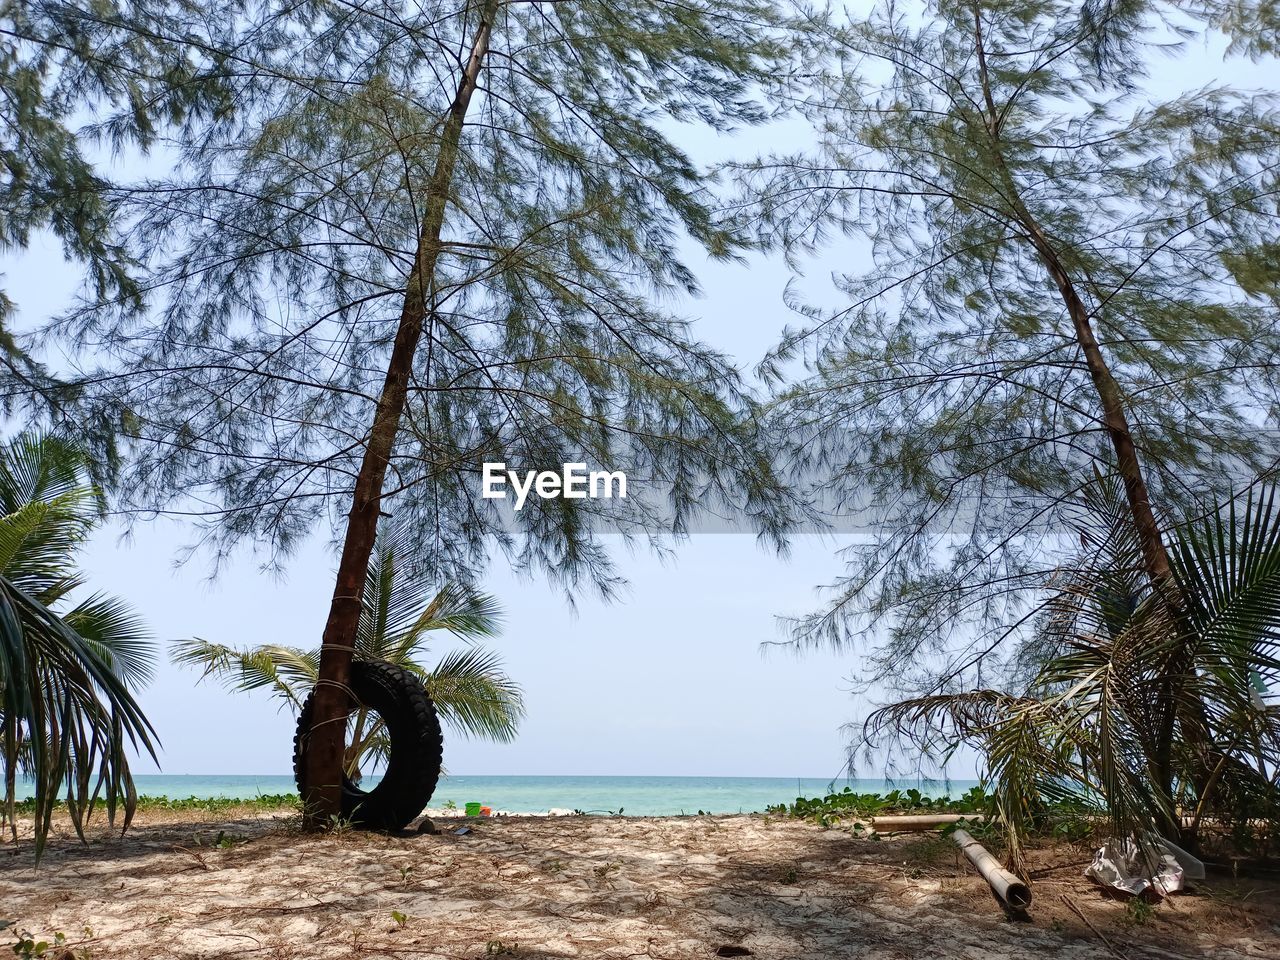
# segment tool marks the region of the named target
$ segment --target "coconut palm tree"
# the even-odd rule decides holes
[[[422,680],[444,723],[460,734],[504,742],[512,741],[524,712],[521,688],[504,673],[500,657],[475,643],[500,633],[501,614],[496,598],[457,584],[447,584],[433,593],[434,584],[427,570],[409,560],[410,531],[385,524],[379,531],[362,598],[363,606],[356,639],[356,659],[389,661],[415,672]],[[196,639],[175,642],[171,655],[175,663],[202,668],[202,677],[215,676],[229,689],[240,692],[267,689],[296,714],[318,679],[320,650],[273,644],[237,648]],[[380,718],[359,706],[352,715],[345,759],[346,776],[358,781],[362,768],[385,758],[388,745]],[[430,669],[422,661],[434,632],[445,631],[466,642],[466,647],[445,653]]]
[[[54,803],[63,790],[78,833],[97,799],[104,799],[111,822],[122,804],[126,828],[137,800],[128,763],[130,751],[142,750],[155,759],[155,735],[131,691],[151,677],[151,642],[141,623],[121,600],[98,593],[73,601],[84,583],[74,557],[100,519],[100,494],[88,483],[84,456],[73,446],[53,436],[25,433],[0,446],[0,759],[4,777],[2,823],[7,820],[16,837],[14,814],[18,776],[34,781],[37,855],[48,834]]]
[[[1153,831],[1195,849],[1206,821],[1241,835],[1256,834],[1258,823],[1273,825],[1261,844],[1278,841],[1274,825],[1280,822],[1280,702],[1267,692],[1280,690],[1280,498],[1275,487],[1262,487],[1172,531],[1170,556],[1175,589],[1164,591],[1145,573],[1136,531],[1117,487],[1095,481],[1077,528],[1082,551],[1061,569],[1030,646],[1021,652],[1028,680],[1010,689],[950,692],[903,701],[877,711],[867,720],[868,739],[900,735],[926,751],[969,743],[984,753],[997,816],[1007,830],[1011,864],[1020,867],[1022,839],[1043,813],[1046,798],[1102,807],[1116,836],[1146,837]]]

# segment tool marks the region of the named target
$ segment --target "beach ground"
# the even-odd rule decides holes
[[[1146,912],[1105,897],[1082,876],[1089,848],[1058,844],[1034,852],[1034,901],[1028,921],[1010,921],[948,838],[920,834],[873,840],[795,820],[764,816],[637,818],[583,816],[437,820],[438,835],[389,836],[350,831],[320,836],[299,833],[296,817],[242,811],[207,819],[188,811],[144,813],[123,838],[98,827],[86,847],[62,824],[38,867],[27,843],[0,845],[0,919],[16,925],[0,932],[0,952],[18,928],[50,941],[61,931],[68,942],[61,958],[439,958],[443,960],[600,958],[668,960],[730,956],[904,960],[926,958],[1280,957],[1280,879],[1212,877],[1196,891]]]

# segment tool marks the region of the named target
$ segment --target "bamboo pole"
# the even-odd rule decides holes
[[[989,884],[998,899],[1003,903],[1017,910],[1023,910],[1031,905],[1031,890],[1016,876],[1003,868],[995,858],[965,830],[957,829],[952,836],[965,855]]]

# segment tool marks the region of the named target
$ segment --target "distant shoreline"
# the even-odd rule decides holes
[[[883,793],[896,788],[915,788],[927,796],[959,796],[976,784],[976,780],[926,781],[905,778],[845,779],[777,777],[743,777],[651,776],[453,775],[442,778],[429,804],[431,808],[460,807],[471,801],[514,813],[539,814],[555,809],[621,813],[644,816],[665,816],[702,811],[719,814],[760,811],[770,806],[792,803],[798,796],[814,797],[848,786],[857,792]],[[134,777],[138,795],[171,801],[241,799],[251,801],[258,797],[278,797],[297,793],[292,776],[140,774]],[[31,785],[18,783],[18,800],[32,796]]]

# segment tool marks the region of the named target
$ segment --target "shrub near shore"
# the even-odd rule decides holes
[[[814,821],[824,826],[832,826],[843,820],[856,820],[888,815],[933,814],[985,815],[989,812],[991,797],[980,787],[974,787],[958,798],[926,796],[916,789],[894,790],[884,794],[873,792],[859,793],[846,786],[842,791],[830,793],[820,798],[797,797],[791,805],[781,804],[768,807],[765,812],[776,815],[785,815]]]
[[[220,813],[235,809],[248,808],[264,811],[289,810],[299,810],[301,805],[299,796],[295,793],[265,794],[249,798],[214,798],[191,796],[184,798],[171,798],[167,796],[138,796],[136,809],[140,812],[167,810],[172,811],[196,811],[210,813]],[[34,797],[15,802],[16,813],[30,815],[35,809]],[[66,809],[65,801],[59,800],[53,802],[54,809]]]

